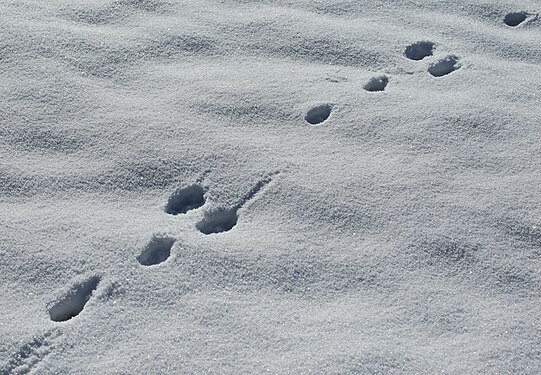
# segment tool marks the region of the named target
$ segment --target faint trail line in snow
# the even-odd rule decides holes
[[[527,221],[510,218],[501,218],[496,221],[496,226],[506,234],[512,237],[518,241],[525,242],[537,247],[541,247],[541,227],[538,223],[534,222],[532,223]]]
[[[258,182],[253,188],[242,197],[233,207],[237,209],[237,210],[244,206],[245,204],[253,198],[267,185],[272,181],[273,176],[278,174],[280,172],[274,172],[269,174],[259,181]]]
[[[211,171],[212,170],[208,169],[204,171],[203,171],[200,176],[196,179],[196,184],[200,184],[199,185],[203,184],[204,180],[207,178]]]
[[[232,207],[228,208],[224,208],[222,207],[206,212],[204,218],[196,224],[196,228],[201,232],[206,235],[224,232],[231,230],[237,223],[238,219],[238,210],[241,208],[252,199],[267,185],[271,182],[273,176],[280,172],[273,172],[263,178]]]
[[[56,339],[61,335],[61,332],[55,329],[46,332],[41,335],[35,337],[20,347],[17,351],[5,365],[0,368],[0,375],[28,374],[45,358],[51,353]]]
[[[153,14],[162,14],[167,8],[167,3],[156,0],[118,0],[106,5],[99,7],[82,7],[74,9],[66,9],[65,14],[68,18],[74,21],[94,25],[104,25],[122,21],[138,14],[148,15]]]

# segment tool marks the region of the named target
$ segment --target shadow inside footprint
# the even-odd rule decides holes
[[[330,115],[332,110],[332,106],[328,104],[324,104],[315,107],[309,110],[306,115],[305,119],[308,123],[312,125],[316,125],[321,123],[328,119]]]
[[[523,11],[519,11],[521,12],[514,12],[507,14],[504,18],[504,23],[509,26],[511,27],[515,27],[519,25],[523,22],[525,21],[528,16],[528,13]]]
[[[144,266],[149,266],[159,264],[163,262],[168,259],[170,255],[171,249],[176,239],[169,237],[161,237],[155,235],[150,241],[139,256],[138,255],[137,259],[139,263]]]
[[[384,91],[389,81],[388,77],[384,75],[376,77],[372,77],[363,87],[366,91],[374,92],[379,91]]]
[[[450,55],[430,65],[428,71],[431,75],[435,77],[439,77],[444,76],[460,68],[462,66],[459,62],[459,58],[454,55]]]
[[[434,47],[434,43],[427,41],[420,41],[410,45],[406,48],[404,53],[406,57],[412,60],[417,60],[415,61],[421,60],[433,54]]]
[[[233,208],[220,208],[212,211],[206,212],[204,217],[201,221],[196,224],[196,228],[201,232],[206,235],[225,232],[231,230],[237,223],[238,217],[237,208],[235,207]]]
[[[51,320],[58,322],[66,321],[76,316],[81,312],[100,282],[100,278],[98,276],[94,276],[85,281],[74,285],[64,296],[54,303],[52,305],[48,310]]]
[[[186,213],[191,210],[201,207],[205,202],[204,193],[205,195],[205,190],[199,185],[195,184],[181,188],[174,192],[169,199],[165,208],[165,212],[172,215],[182,214]]]

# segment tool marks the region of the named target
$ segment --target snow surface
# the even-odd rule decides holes
[[[0,268],[0,374],[263,374],[541,374],[541,43],[541,0],[437,0],[194,0],[7,0],[0,2]]]

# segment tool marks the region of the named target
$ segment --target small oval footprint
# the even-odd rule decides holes
[[[435,44],[429,41],[419,41],[412,44],[407,47],[404,52],[405,56],[410,59],[418,61],[424,59],[425,57],[432,56]]]
[[[48,310],[51,320],[58,322],[66,321],[76,316],[81,312],[100,282],[100,276],[93,276],[85,281],[73,285],[67,293],[51,305]]]
[[[384,91],[389,81],[388,77],[384,75],[380,75],[382,76],[372,77],[363,87],[366,91],[373,92],[380,91]]]
[[[164,236],[154,235],[142,252],[137,258],[139,263],[144,266],[149,266],[156,265],[162,263],[168,259],[170,255],[172,246],[175,242],[175,239],[170,237]]]
[[[172,215],[184,214],[191,210],[196,209],[204,205],[205,201],[205,196],[204,198],[205,190],[199,185],[196,184],[177,189],[170,197],[165,208],[165,212]]]
[[[238,216],[238,208],[234,207],[235,208],[221,208],[206,212],[204,217],[201,221],[196,224],[196,228],[201,232],[206,235],[219,233],[225,232],[230,230],[237,224]]]
[[[460,69],[461,65],[457,56],[453,55],[450,55],[441,59],[434,63],[429,66],[428,71],[431,75],[435,77],[439,77],[444,76],[454,71]]]
[[[317,125],[324,122],[328,119],[330,115],[333,107],[329,104],[323,104],[310,109],[306,114],[305,119],[309,124],[313,125]]]
[[[512,12],[507,14],[504,18],[504,23],[509,26],[511,27],[515,27],[519,25],[524,22],[527,18],[529,14],[528,13],[523,11],[518,11],[520,12]]]

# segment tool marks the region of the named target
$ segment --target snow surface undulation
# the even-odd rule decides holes
[[[420,0],[84,0],[66,1],[11,0],[0,2],[0,239],[0,374],[439,374],[541,374],[541,0],[477,0],[453,1]]]

